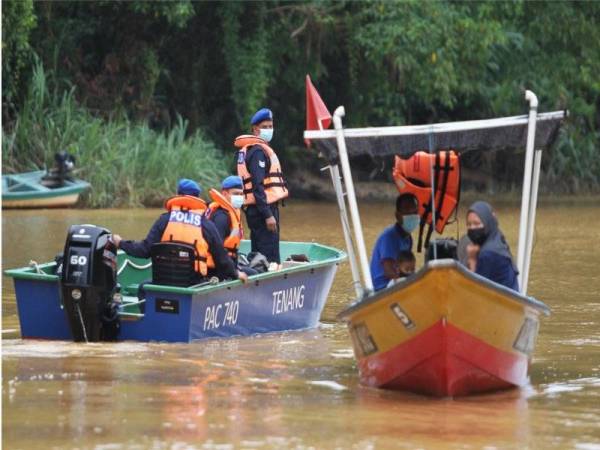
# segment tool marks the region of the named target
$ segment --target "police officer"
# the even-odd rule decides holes
[[[244,202],[242,178],[233,175],[226,178],[222,181],[220,193],[211,189],[210,195],[213,201],[209,206],[206,215],[215,225],[223,241],[223,245],[236,264],[237,262],[237,254],[243,234],[240,210]]]
[[[244,203],[247,222],[250,229],[251,250],[262,253],[269,262],[280,263],[279,242],[280,227],[278,201],[288,197],[288,190],[281,169],[279,159],[274,151],[268,144],[273,136],[273,115],[270,109],[262,108],[254,114],[251,120],[252,135],[243,135],[236,138],[234,145],[239,148],[237,160],[237,171],[243,182],[245,199]]]
[[[197,183],[188,179],[181,179],[178,184],[177,196],[167,200],[168,212],[161,214],[152,226],[145,239],[140,241],[124,240],[118,234],[113,234],[113,241],[117,247],[134,257],[149,258],[151,246],[165,240],[165,232],[174,222],[177,215],[171,214],[171,209],[180,209],[183,213],[187,212],[185,208],[174,206],[187,202],[191,205],[195,201],[198,206],[193,209],[205,212],[206,204],[199,197],[201,190]],[[244,283],[247,279],[247,275],[237,269],[223,247],[221,238],[214,224],[209,220],[201,220],[200,224],[202,237],[206,244],[208,254],[214,262],[214,270],[204,275],[218,275],[222,278],[240,279]],[[188,242],[192,245],[197,243]],[[185,223],[190,225],[189,221]]]

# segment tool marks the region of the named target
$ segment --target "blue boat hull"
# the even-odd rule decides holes
[[[197,339],[224,337],[310,328],[317,325],[337,268],[336,264],[293,274],[285,278],[273,278],[253,283],[248,286],[239,285],[204,294],[184,295],[147,290],[144,316],[136,320],[122,320],[120,338],[121,340],[185,342]]]
[[[346,256],[342,251],[333,257],[301,267],[294,267],[253,277],[245,284],[233,281],[196,288],[178,288],[149,284],[145,286],[145,299],[142,312],[132,297],[127,297],[120,312],[121,326],[117,340],[184,342],[208,338],[236,336],[311,328],[317,325],[339,264]],[[61,291],[58,276],[52,275],[54,262],[41,266],[44,273],[38,274],[26,268],[6,271],[8,275],[14,278],[18,312],[22,338],[71,340],[72,336],[66,314],[61,302]],[[131,296],[136,294],[138,283],[144,280],[146,275],[142,272],[136,275],[135,284],[125,288]]]

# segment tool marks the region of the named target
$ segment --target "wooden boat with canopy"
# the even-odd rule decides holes
[[[456,396],[522,386],[528,382],[528,371],[539,328],[540,317],[551,313],[547,305],[527,295],[542,150],[552,143],[567,112],[561,111],[537,114],[537,97],[530,90],[525,93],[531,107],[528,115],[479,120],[411,126],[343,129],[344,106],[338,107],[333,116],[334,130],[326,130],[328,113],[313,87],[307,83],[307,103],[312,115],[317,111],[317,120],[311,119],[304,134],[328,160],[331,175],[338,202],[356,293],[356,302],[338,314],[338,318],[347,323],[359,369],[361,383],[368,386],[411,391],[437,396]],[[517,260],[520,292],[516,292],[471,272],[456,260],[438,258],[436,244],[430,247],[431,258],[416,274],[395,285],[374,293],[348,157],[363,155],[409,158],[419,150],[434,156],[451,149],[459,155],[466,152],[526,148]],[[436,183],[440,183],[432,168],[429,183],[432,200],[428,220],[437,225]],[[338,162],[343,169],[340,177]]]

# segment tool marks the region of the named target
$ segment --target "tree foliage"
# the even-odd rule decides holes
[[[28,41],[49,69],[53,69],[66,90],[75,85],[77,99],[97,115],[109,117],[123,113],[154,128],[168,130],[179,113],[188,120],[192,131],[198,128],[229,152],[234,135],[247,131],[250,115],[261,106],[269,106],[275,112],[275,144],[290,161],[307,155],[290,150],[301,145],[304,120],[304,75],[309,72],[328,106],[346,105],[348,126],[415,124],[449,120],[473,119],[526,112],[523,91],[528,88],[539,94],[541,111],[567,107],[571,114],[557,145],[544,159],[543,174],[546,185],[561,190],[600,189],[600,164],[595,156],[600,143],[600,3],[563,1],[541,2],[487,2],[347,1],[311,0],[307,1],[192,2],[188,1],[154,2],[35,2],[32,16],[39,22]],[[498,178],[508,186],[518,178],[518,171],[499,153],[490,163]],[[8,96],[5,92],[18,90],[14,79],[5,77],[4,104]]]
[[[31,60],[31,50],[29,42],[30,33],[36,24],[36,17],[33,11],[33,0],[13,0],[4,2],[2,6],[2,94],[3,116],[5,121],[13,111],[23,88],[23,71]]]

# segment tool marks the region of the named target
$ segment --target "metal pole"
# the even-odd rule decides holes
[[[358,299],[363,298],[364,292],[360,277],[360,273],[352,239],[344,196],[339,170],[339,166],[337,165],[330,165],[321,170],[329,169],[337,200],[344,237],[352,274],[353,283],[356,293]]]
[[[525,295],[527,291],[530,266],[533,246],[533,236],[535,224],[536,213],[538,193],[539,181],[541,167],[542,149],[536,149],[534,156],[534,163],[531,200],[529,210],[528,218],[527,241],[526,257],[523,270],[521,292]]]
[[[430,165],[431,189],[432,206],[431,210],[432,226],[433,232],[436,232],[436,220],[435,209],[436,205],[435,201],[436,193],[436,189],[435,168],[434,170],[435,163],[434,159],[434,163]],[[434,136],[433,131],[429,134],[428,138],[429,154],[435,154],[434,146],[433,141]],[[435,244],[433,247],[433,259],[437,261],[437,247]],[[425,253],[427,256],[427,249],[425,249]]]
[[[366,294],[373,292],[373,286],[368,261],[359,213],[353,183],[341,119],[345,114],[344,106],[340,106],[335,111],[333,117],[334,126],[336,131],[336,138],[343,177],[347,195],[355,238]]]
[[[521,208],[520,218],[517,265],[519,272],[519,284],[521,289],[521,293],[524,293],[523,284],[525,267],[526,251],[528,245],[527,240],[527,234],[530,204],[531,198],[532,176],[534,153],[534,148],[538,100],[535,94],[531,91],[527,90],[524,96],[530,105],[528,125],[526,151]]]

